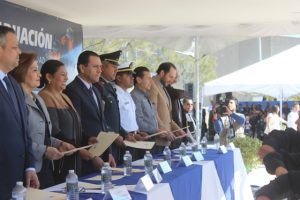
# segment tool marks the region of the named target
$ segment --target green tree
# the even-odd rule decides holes
[[[174,63],[177,67],[179,71],[180,77],[176,86],[182,88],[188,83],[195,83],[195,59],[191,56],[182,54],[175,51],[144,40],[126,39],[84,39],[84,49],[94,51],[100,54],[120,50],[124,51],[123,52],[119,62],[133,61],[135,66],[145,66],[149,68],[152,72],[155,72],[160,63],[168,61]],[[200,62],[200,76],[201,84],[210,80],[214,79],[216,76],[216,71],[217,61],[214,56],[207,55],[203,56]]]

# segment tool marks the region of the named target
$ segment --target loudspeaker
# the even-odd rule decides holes
[[[189,98],[193,99],[193,93],[194,95],[193,87],[194,89],[193,84],[194,83],[188,83],[186,84],[185,85],[185,90]]]

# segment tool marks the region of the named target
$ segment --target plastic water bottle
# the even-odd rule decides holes
[[[112,184],[111,183],[112,175],[112,171],[110,167],[108,162],[105,162],[104,165],[101,170],[101,179],[102,193],[104,194],[110,189],[111,189]]]
[[[169,147],[167,146],[166,146],[163,152],[163,159],[168,162],[171,167],[171,151]]]
[[[199,150],[197,142],[196,142],[192,144],[192,152],[198,152]]]
[[[220,139],[219,134],[216,133],[214,137],[214,144],[217,150],[218,148],[219,150],[220,144]]]
[[[144,160],[145,174],[150,174],[152,172],[153,168],[153,164],[152,160],[153,162],[152,156],[149,151],[146,151],[145,155],[144,156]]]
[[[26,189],[23,185],[23,183],[24,182],[20,181],[18,182],[17,182],[15,187],[13,188],[12,193],[12,199],[15,200],[25,200],[26,198]]]
[[[179,152],[180,156],[186,156],[186,145],[182,142],[179,148]]]
[[[201,152],[202,154],[206,154],[207,152],[207,140],[205,136],[204,136],[201,141]]]
[[[126,151],[126,152],[123,158],[124,168],[124,176],[130,176],[132,173],[132,156],[129,151]]]
[[[79,196],[78,181],[78,177],[75,173],[74,170],[69,170],[69,173],[66,178],[66,188],[67,200],[79,200]]]

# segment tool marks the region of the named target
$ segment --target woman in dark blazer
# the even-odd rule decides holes
[[[63,157],[62,151],[70,150],[75,147],[51,136],[52,125],[50,119],[47,109],[44,102],[41,97],[33,92],[34,88],[40,85],[40,79],[41,75],[38,69],[37,60],[36,62],[37,55],[33,53],[21,53],[19,60],[19,66],[9,73],[17,80],[17,81],[21,86],[24,92],[25,96],[25,101],[27,106],[28,112],[28,118],[29,132],[31,136],[32,140],[32,147],[34,155],[35,161],[35,167],[40,183],[40,188],[42,189],[54,185],[53,169],[54,165],[53,166],[52,160],[57,160]]]

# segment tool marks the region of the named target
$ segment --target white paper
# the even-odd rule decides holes
[[[157,168],[153,170],[152,173],[155,180],[155,183],[160,183],[162,181],[162,177]]]
[[[56,200],[64,200],[65,198],[65,194],[57,193],[41,190],[36,189],[32,188],[27,188],[26,197],[26,199],[39,199]]]
[[[124,142],[126,146],[139,149],[144,149],[148,150],[152,149],[155,143],[156,142],[140,141],[133,142],[125,140]]]
[[[233,142],[230,142],[228,147],[229,147],[230,150],[234,150],[235,148],[235,146]]]
[[[97,137],[97,139],[99,142],[93,145],[89,150],[90,153],[94,156],[101,156],[105,151],[114,141],[114,140],[120,135],[113,132],[100,132]]]
[[[162,161],[164,162],[159,163],[159,168],[162,173],[165,174],[172,171],[172,170],[168,162],[166,161]]]
[[[142,169],[136,169],[132,168],[132,173],[141,173],[145,171]],[[125,170],[122,168],[111,168],[113,171],[122,172]]]
[[[135,191],[140,193],[144,193],[144,194],[148,192],[151,188],[153,188],[154,185],[149,175],[147,173],[146,175],[140,178],[134,190]]]
[[[142,159],[138,159],[140,160],[137,160],[133,162],[132,163],[133,166],[144,166],[144,160]],[[163,160],[161,159],[156,159],[152,161],[153,165],[157,165],[161,162],[163,162]]]
[[[187,167],[193,164],[189,156],[182,156],[179,162],[179,166],[183,166]]]
[[[204,160],[204,158],[202,154],[200,153],[202,152],[196,151],[198,152],[193,152],[192,156],[192,160],[195,161],[199,161]]]
[[[222,144],[219,148],[219,152],[223,154],[227,153],[227,150],[225,146],[223,145]]]
[[[109,190],[105,195],[103,199],[105,200],[108,199],[112,198],[114,200],[130,200],[132,199],[125,185],[121,185],[123,186],[115,186],[114,188],[110,189]]]
[[[91,181],[101,181],[101,175],[96,175],[96,176],[89,178],[88,178],[84,180]],[[112,175],[112,181],[117,180],[118,180],[124,177],[123,175]]]

